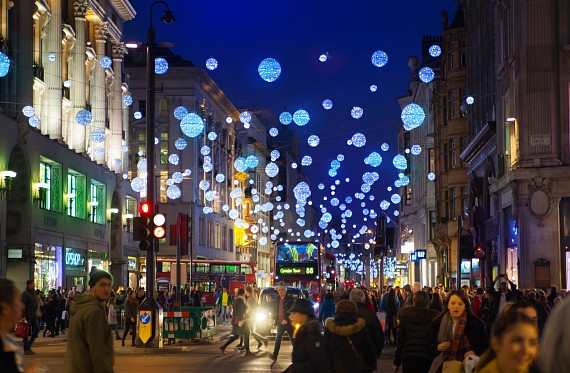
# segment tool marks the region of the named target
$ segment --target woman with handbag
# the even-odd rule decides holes
[[[14,330],[14,326],[18,323],[21,318],[24,307],[21,298],[21,293],[16,287],[13,281],[4,278],[0,278],[0,365],[2,373],[38,373],[47,371],[47,367],[40,365],[35,365],[24,369],[24,353],[21,347],[21,342],[15,340],[10,333]]]
[[[464,292],[458,290],[454,290],[448,293],[446,307],[443,313],[434,320],[430,328],[430,339],[429,344],[432,355],[436,356],[431,365],[429,373],[446,372],[461,372],[463,359],[470,355],[480,356],[487,348],[489,344],[488,338],[485,331],[485,326],[483,322],[475,316],[471,310],[469,301]]]
[[[249,327],[246,323],[245,317],[247,312],[248,307],[244,297],[245,291],[244,289],[239,289],[236,296],[233,300],[233,315],[231,320],[232,328],[231,336],[225,344],[219,348],[225,356],[226,354],[225,350],[228,346],[235,341],[242,335],[244,339],[244,347],[246,351],[245,356],[252,356],[256,355],[249,350]]]

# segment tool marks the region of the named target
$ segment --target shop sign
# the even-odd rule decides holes
[[[139,311],[139,337],[144,344],[151,338],[152,332],[152,316],[151,311]]]
[[[400,270],[400,271],[404,270],[408,270],[408,264],[406,263],[397,263],[395,266],[395,270]]]
[[[426,258],[426,250],[416,250],[415,252],[410,254],[411,261],[414,262],[418,262],[421,260],[425,260]]]
[[[68,248],[66,249],[65,260],[65,264],[67,269],[79,269],[84,267],[85,254],[82,252],[78,250]]]
[[[136,271],[136,258],[132,257],[128,257],[128,261],[127,263],[128,265],[128,269],[131,270]]]

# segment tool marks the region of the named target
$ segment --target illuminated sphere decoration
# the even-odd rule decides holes
[[[234,164],[234,168],[239,172],[244,172],[247,168],[247,166],[245,158],[241,157],[239,157],[235,159]]]
[[[427,174],[427,177],[429,181],[433,181],[437,178],[436,177],[435,173],[431,172]]]
[[[399,154],[393,158],[393,162],[392,162],[395,168],[401,170],[405,170],[407,167],[407,161],[405,157],[403,155]]]
[[[401,119],[405,126],[407,126],[411,129],[419,127],[423,122],[425,118],[425,113],[422,106],[412,103],[404,107],[401,113]]]
[[[328,171],[328,175],[331,177],[336,177],[338,173],[336,169],[331,169]]]
[[[211,71],[215,70],[218,66],[218,61],[214,58],[209,58],[208,60],[207,58],[206,65],[207,69]]]
[[[127,153],[129,149],[128,146],[129,145],[123,145],[121,149],[122,153]]]
[[[116,169],[120,169],[122,166],[122,160],[118,158],[115,158],[113,161],[113,167]]]
[[[211,150],[211,148],[209,146],[205,145],[201,147],[200,152],[202,155],[206,156],[210,154]]]
[[[211,131],[213,132],[209,132],[207,136],[210,141],[214,141],[216,140],[218,135],[216,134],[218,133]]]
[[[179,161],[179,156],[176,154],[170,154],[168,158],[169,163],[173,165],[178,165]]]
[[[252,119],[252,118],[251,114],[247,111],[241,112],[239,117],[241,122],[244,123],[250,123]]]
[[[180,183],[182,182],[184,177],[182,173],[180,172],[174,172],[172,175],[172,180],[176,183]]]
[[[279,168],[276,163],[271,162],[267,164],[265,170],[266,174],[270,177],[275,177],[278,173],[279,172]]]
[[[416,155],[416,156],[420,154],[422,150],[421,146],[419,145],[412,145],[412,147],[410,149],[411,154]]]
[[[320,140],[319,136],[315,135],[310,135],[307,140],[309,146],[314,147],[318,146],[320,142]]]
[[[181,197],[181,192],[180,188],[176,185],[172,185],[168,187],[166,193],[168,198],[171,199],[177,199]]]
[[[100,128],[96,128],[92,130],[90,134],[90,139],[95,143],[103,143],[105,139],[105,130]]]
[[[367,193],[369,192],[371,188],[370,184],[365,183],[361,185],[361,190],[363,193]]]
[[[363,109],[360,107],[353,107],[351,111],[351,114],[352,118],[357,119],[361,118],[363,114]]]
[[[376,86],[378,85],[371,85],[370,87],[370,91],[372,92],[376,92],[378,87]]]
[[[292,162],[294,163],[291,163],[291,168],[293,169],[297,169],[298,166],[296,162]]]
[[[324,190],[325,186],[323,183],[319,183],[318,185],[318,189],[320,190]]]
[[[399,194],[396,193],[392,195],[391,198],[392,203],[397,204],[401,202],[401,198]]]
[[[399,214],[400,214],[398,210],[396,210],[393,212],[394,216],[399,216]]]
[[[436,44],[430,46],[429,51],[430,56],[433,57],[438,57],[441,55],[442,51],[440,46]]]
[[[202,132],[204,128],[204,123],[202,118],[198,114],[194,113],[189,113],[183,118],[180,124],[180,128],[185,135],[192,138],[199,136]]]
[[[123,105],[127,106],[128,107],[132,105],[133,101],[133,100],[132,96],[128,95],[124,95],[126,96],[123,96],[122,101]]]
[[[325,110],[329,110],[333,107],[333,103],[332,100],[328,99],[325,99],[322,103],[322,105]]]
[[[468,105],[472,105],[474,102],[474,97],[472,96],[467,96],[465,100]]]
[[[259,163],[259,161],[257,157],[253,155],[251,155],[247,157],[245,162],[247,167],[250,168],[256,168]]]
[[[401,177],[399,181],[400,181],[401,185],[402,186],[406,186],[408,185],[410,181],[409,177],[405,176],[404,176],[402,177]]]
[[[141,158],[137,163],[137,169],[142,172],[146,172],[147,170],[147,159],[145,158]]]
[[[293,117],[291,113],[287,112],[282,112],[279,117],[279,119],[280,123],[284,125],[288,125],[293,121]]]
[[[41,123],[40,117],[33,115],[28,120],[30,126],[34,128],[39,128]]]
[[[11,62],[7,55],[3,53],[0,50],[0,77],[4,77],[8,74],[10,67]]]
[[[385,200],[383,200],[380,204],[380,208],[383,210],[387,210],[390,206],[390,202],[389,202]]]
[[[429,67],[424,67],[420,69],[419,74],[418,74],[421,81],[425,83],[429,83],[434,80],[435,75],[433,70]]]
[[[280,152],[277,150],[272,150],[270,154],[271,160],[272,161],[273,161],[277,160],[280,156]]]
[[[181,120],[189,113],[187,109],[183,106],[179,106],[175,108],[173,113],[175,118],[179,120]]]
[[[169,65],[165,58],[157,57],[159,58],[155,58],[155,73],[159,75],[165,74],[168,71]]]
[[[337,154],[337,160],[340,162],[344,161],[344,157],[345,158],[343,154],[339,154],[338,156]]]
[[[322,62],[326,62],[328,57],[327,56],[326,54],[321,54],[319,57],[319,61]]]
[[[72,84],[71,80],[65,80],[63,84],[65,88],[70,88]]]
[[[308,112],[304,110],[300,109],[302,110],[297,110],[293,115],[293,122],[299,126],[303,126],[307,124],[310,120],[310,117]]]
[[[223,183],[225,180],[225,175],[220,173],[215,176],[215,180],[219,183]]]
[[[26,106],[22,109],[22,113],[25,114],[23,115],[29,118],[35,115],[35,110],[33,106],[28,106],[30,105]]]
[[[213,167],[212,163],[210,162],[204,162],[203,167],[202,167],[205,173],[206,171],[207,173],[212,171]]]
[[[210,202],[214,200],[216,197],[216,192],[214,191],[207,191],[204,195],[205,199]]]
[[[136,192],[140,192],[146,188],[146,180],[139,177],[135,177],[131,182],[131,188]]]
[[[86,126],[90,124],[92,120],[92,113],[87,110],[83,109],[78,111],[75,117],[76,122],[81,125]]]
[[[366,136],[361,133],[357,133],[353,135],[351,139],[352,140],[352,144],[356,147],[363,147],[366,143]]]
[[[111,58],[107,56],[103,56],[99,61],[100,65],[105,69],[107,69],[111,67],[112,65],[112,60]],[[55,59],[55,54],[54,56],[54,61]]]
[[[231,124],[233,121],[232,117],[231,116],[227,116],[226,118],[226,122],[227,124]]]
[[[386,65],[388,61],[388,56],[384,51],[378,50],[372,54],[371,60],[373,65],[377,67],[382,67]]]
[[[135,111],[133,117],[134,115],[134,118],[138,120],[142,118],[142,113],[139,111]]]
[[[188,145],[185,139],[181,138],[179,138],[175,140],[175,148],[178,150],[184,150],[187,146]]]
[[[368,160],[368,164],[372,166],[373,167],[379,167],[382,162],[382,158],[380,154],[376,152],[372,152],[367,158]]]
[[[269,130],[269,133],[271,137],[275,137],[277,136],[279,132],[277,128],[274,127]]]
[[[312,164],[312,157],[307,155],[302,158],[301,163],[302,166],[308,166]]]
[[[259,64],[258,68],[258,72],[260,76],[264,81],[269,82],[273,82],[278,79],[281,73],[281,67],[278,61],[272,58],[266,58]]]
[[[332,169],[336,170],[341,167],[340,161],[336,160],[332,160],[330,165]]]
[[[56,60],[56,55],[54,53],[50,53],[48,56],[48,61],[53,62]]]

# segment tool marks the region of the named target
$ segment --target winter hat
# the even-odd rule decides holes
[[[297,299],[290,310],[287,312],[291,313],[295,312],[307,315],[310,317],[315,317],[313,305],[311,301],[307,299]]]
[[[356,303],[353,302],[349,300],[340,300],[337,304],[335,310],[336,315],[340,314],[351,315],[356,315],[358,311]]]
[[[99,281],[104,278],[110,279],[113,283],[113,279],[112,275],[105,271],[97,269],[92,269],[89,275],[89,288],[94,287],[97,283]]]

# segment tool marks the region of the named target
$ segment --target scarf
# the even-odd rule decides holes
[[[467,319],[467,312],[464,311],[460,317],[455,328],[455,331],[452,337],[451,342],[451,348],[448,356],[446,360],[454,360],[463,361],[464,356],[466,352],[472,349],[470,344],[464,332]]]
[[[0,337],[2,340],[3,348],[4,352],[14,352],[15,362],[19,372],[24,372],[24,356],[23,352],[21,348],[21,343],[13,339],[10,335],[6,334],[1,334]]]

